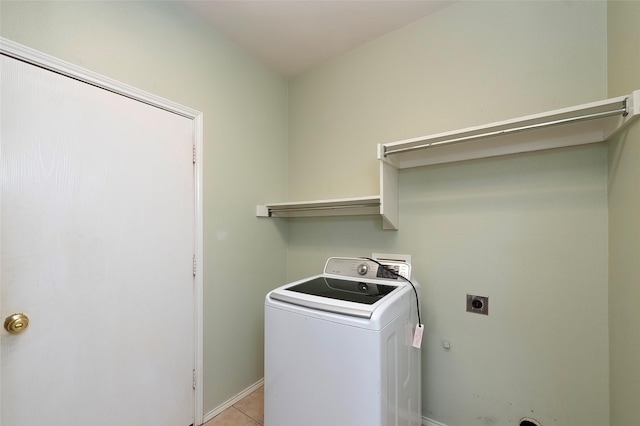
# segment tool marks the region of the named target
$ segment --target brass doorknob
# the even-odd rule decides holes
[[[4,328],[11,334],[17,334],[25,330],[29,323],[29,318],[22,313],[15,313],[15,314],[8,316],[5,320],[4,324]]]

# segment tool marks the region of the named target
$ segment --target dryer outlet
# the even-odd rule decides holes
[[[489,302],[489,298],[485,296],[481,296],[466,294],[466,311],[468,312],[486,315],[488,315]]]

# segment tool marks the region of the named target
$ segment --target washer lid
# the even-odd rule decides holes
[[[369,319],[372,315],[375,308],[375,304],[400,287],[396,285],[389,285],[357,280],[347,280],[322,276],[318,276],[271,291],[268,297],[276,300],[313,309]]]
[[[372,305],[397,288],[397,286],[378,284],[369,282],[355,281],[324,277],[318,277],[287,288],[287,290],[305,294],[358,303]]]

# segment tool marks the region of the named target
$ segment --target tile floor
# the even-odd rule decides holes
[[[215,417],[204,424],[203,426],[259,426],[264,424],[264,387],[262,386]]]

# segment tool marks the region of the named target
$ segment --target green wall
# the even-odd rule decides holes
[[[205,113],[204,179],[205,233],[205,414],[262,377],[262,322],[264,293],[284,282],[318,273],[327,257],[335,255],[368,255],[374,251],[412,254],[416,279],[421,283],[426,336],[423,354],[423,416],[450,426],[513,425],[523,416],[535,417],[546,425],[628,426],[638,418],[640,336],[637,331],[640,245],[638,176],[640,135],[637,121],[608,147],[595,145],[411,169],[400,172],[400,231],[382,231],[379,217],[312,218],[287,221],[255,219],[255,204],[271,201],[302,200],[378,194],[376,144],[485,123],[621,95],[639,87],[639,2],[459,2],[433,15],[321,65],[287,82],[172,2],[0,2],[0,35]],[[491,314],[486,318],[463,312],[466,292],[490,296]],[[452,341],[449,352],[442,347],[442,338]]]
[[[263,315],[264,297],[267,291],[283,283],[285,278],[286,227],[255,218],[255,205],[266,199],[284,199],[286,195],[287,117],[287,81],[266,68],[245,52],[210,29],[200,19],[173,2],[15,2],[1,1],[0,6],[2,36],[141,89],[201,111],[204,115],[204,399],[204,414],[263,378]]]
[[[609,173],[609,310],[610,344],[610,406],[612,426],[624,426],[637,424],[640,417],[640,337],[640,237],[640,120],[636,119],[623,133],[609,143]],[[610,1],[608,5],[608,86],[610,97],[625,95],[640,88],[640,2]]]
[[[380,217],[290,220],[287,275],[289,280],[320,272],[328,255],[363,256],[376,252],[412,254],[415,277],[422,285],[422,310],[426,328],[423,355],[423,416],[449,426],[517,425],[522,417],[533,417],[550,426],[601,426],[609,424],[609,370],[607,284],[608,256],[607,149],[603,144],[402,170],[399,178],[400,230],[383,232]],[[606,2],[458,2],[424,19],[334,59],[290,81],[289,160],[290,199],[297,200],[378,194],[376,144],[477,125],[607,98]],[[490,296],[489,317],[465,313],[466,293]],[[451,341],[451,350],[443,349],[442,339]]]

